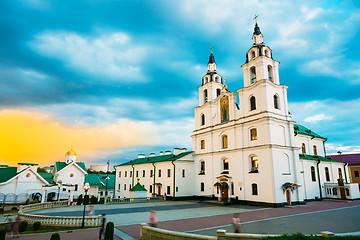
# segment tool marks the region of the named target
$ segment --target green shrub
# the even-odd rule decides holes
[[[1,229],[3,230],[0,230],[0,240],[5,240],[6,233],[5,229]]]
[[[0,214],[3,214],[4,210],[5,209],[1,207],[0,210]]]
[[[85,195],[84,200],[84,205],[89,205],[89,195]]]
[[[83,198],[82,194],[80,195],[79,196],[77,201],[77,205],[81,205],[83,202]]]
[[[26,221],[21,221],[20,223],[20,227],[19,231],[22,232],[26,231],[26,230],[28,226],[28,222]]]
[[[25,204],[30,204],[30,199],[28,197],[27,200],[26,199]]]
[[[57,233],[53,233],[51,236],[50,240],[60,240],[61,239],[59,234]]]
[[[114,234],[114,223],[112,222],[108,222],[106,225],[105,235],[104,240],[113,240]]]
[[[41,223],[39,222],[35,222],[33,225],[33,227],[34,231],[38,231],[41,227]]]
[[[97,198],[94,196],[92,196],[90,201],[92,205],[93,204],[96,204],[97,202]]]
[[[14,207],[11,208],[11,210],[18,210],[18,208],[14,206]]]

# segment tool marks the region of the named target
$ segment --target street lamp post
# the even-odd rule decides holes
[[[57,183],[58,187],[58,192],[57,201],[59,201],[60,191],[60,190],[62,187],[62,182],[60,179]]]
[[[85,190],[85,194],[83,204],[84,206],[83,211],[83,215],[82,224],[81,228],[84,228],[85,222],[85,207],[86,209],[85,201],[87,193],[89,189],[90,188],[89,183],[85,183],[84,187],[82,188]]]

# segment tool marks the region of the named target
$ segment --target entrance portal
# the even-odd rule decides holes
[[[222,201],[228,201],[228,190],[229,188],[227,183],[226,182],[222,182],[224,183],[221,183],[221,190],[222,196],[221,194],[222,198]]]
[[[161,196],[161,185],[158,185],[158,195]]]

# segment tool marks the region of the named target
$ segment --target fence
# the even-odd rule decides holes
[[[30,195],[26,193],[17,194],[11,193],[6,194],[2,193],[0,193],[0,202],[3,203],[25,203],[27,199],[30,199]]]
[[[115,198],[109,199],[111,198],[105,198],[104,203],[105,204],[112,204],[129,203],[147,202],[152,201],[163,201],[164,199],[164,197],[148,197],[144,198]]]
[[[50,202],[34,204],[20,206],[18,214],[21,220],[26,221],[30,223],[40,222],[44,226],[51,226],[74,227],[80,227],[82,224],[82,217],[68,217],[50,216],[38,215],[28,214],[28,212],[43,209],[58,207],[63,207],[70,206],[70,201],[66,200],[67,201]],[[85,227],[95,227],[101,225],[101,216],[86,216],[84,220]]]

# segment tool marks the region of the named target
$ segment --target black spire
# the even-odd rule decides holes
[[[253,35],[260,35],[261,33],[260,28],[257,23],[257,21],[254,28],[254,32]]]
[[[211,51],[211,54],[209,58],[209,63],[215,63],[215,60],[213,55]]]

